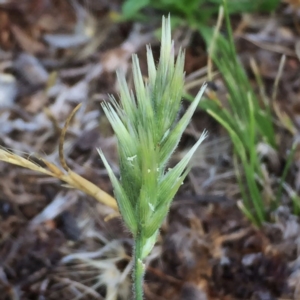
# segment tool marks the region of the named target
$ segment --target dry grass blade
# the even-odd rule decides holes
[[[277,75],[275,79],[272,95],[272,103],[275,102],[277,94],[279,82],[282,76],[284,67],[285,65],[286,60],[286,56],[284,55],[282,55],[280,62],[278,71]]]
[[[74,187],[80,190],[93,197],[100,202],[118,211],[118,207],[115,199],[111,196],[102,190],[97,186],[94,184],[73,171],[69,170],[67,175],[64,176],[65,180],[64,181],[68,183]]]
[[[69,124],[71,120],[76,113],[79,109],[81,107],[81,103],[75,107],[67,119],[63,128],[61,132],[59,143],[59,154],[60,162],[63,168],[67,171],[69,170],[69,167],[68,167],[64,157],[63,149],[65,137]]]
[[[59,282],[65,283],[70,287],[74,286],[74,287],[78,288],[79,291],[82,291],[77,299],[81,298],[84,294],[87,294],[93,297],[93,299],[97,299],[101,300],[105,299],[98,293],[93,289],[77,281],[72,280],[68,278],[64,278],[55,276],[55,277],[53,278]]]
[[[5,149],[0,149],[0,161],[2,161],[19,166],[53,177],[65,182],[70,186],[79,190],[80,190],[93,197],[98,201],[116,210],[118,209],[117,204],[114,198],[102,190],[94,184],[73,171],[69,170],[65,173],[58,167],[54,164],[42,158],[37,158],[47,166],[47,169],[35,163],[28,159],[11,152]]]
[[[212,81],[213,77],[213,67],[212,54],[215,50],[216,40],[220,31],[220,27],[221,28],[224,16],[224,7],[222,6],[220,6],[219,11],[217,22],[213,36],[211,44],[208,51],[209,53],[207,65],[207,72],[208,80],[211,81]]]
[[[59,152],[60,162],[62,167],[66,170],[67,174],[54,164],[42,158],[37,158],[46,165],[47,168],[45,168],[31,161],[31,160],[18,155],[3,148],[0,148],[0,161],[2,161],[19,166],[56,178],[67,183],[71,187],[78,189],[93,197],[98,201],[114,209],[114,210],[118,210],[117,204],[115,199],[111,196],[102,190],[97,186],[83,177],[69,169],[66,163],[63,152],[63,146],[66,132],[69,124],[73,116],[77,112],[81,105],[77,105],[68,118],[66,122],[64,127],[61,132],[59,147]]]
[[[56,173],[52,173],[52,170],[50,171],[25,158],[20,156],[5,149],[0,149],[0,160],[5,162],[19,166],[35,171],[54,177],[58,178],[58,176]],[[58,174],[58,169],[54,164],[53,171],[55,170]]]

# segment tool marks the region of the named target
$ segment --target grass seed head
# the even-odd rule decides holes
[[[141,231],[149,241],[146,248],[152,248],[153,242],[151,237],[156,236],[157,232],[167,213],[172,200],[187,173],[186,168],[191,157],[204,138],[205,133],[173,170],[166,169],[167,164],[191,118],[198,105],[205,88],[203,87],[182,118],[178,120],[178,114],[184,89],[184,53],[181,49],[175,61],[174,43],[171,38],[171,32],[170,17],[163,18],[161,48],[159,63],[156,68],[151,48],[147,46],[148,81],[144,82],[137,55],[133,55],[133,74],[135,95],[130,91],[123,74],[117,73],[120,90],[120,105],[114,99],[109,103],[102,104],[105,113],[113,128],[118,139],[118,149],[120,169],[120,181],[116,178],[101,151],[99,153],[107,169],[112,182],[120,211],[127,226],[134,235]],[[145,253],[150,252],[145,249]]]

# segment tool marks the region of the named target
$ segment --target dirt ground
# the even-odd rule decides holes
[[[72,170],[95,184],[111,195],[112,187],[96,148],[101,148],[115,171],[118,172],[116,140],[99,104],[111,94],[118,95],[115,71],[120,68],[128,74],[128,83],[132,82],[130,57],[134,53],[138,53],[143,70],[146,74],[145,44],[151,44],[157,59],[159,55],[158,33],[162,14],[154,11],[150,22],[116,22],[116,12],[120,11],[121,1],[110,1],[6,0],[0,2],[0,145],[41,165],[40,156],[60,167],[59,140],[64,123],[76,105],[83,104],[70,123],[64,143],[64,153],[68,165]],[[226,131],[204,112],[198,110],[185,134],[172,162],[177,162],[205,128],[210,134],[194,157],[191,171],[175,199],[168,217],[163,226],[157,243],[147,261],[147,271],[144,287],[146,300],[198,300],[219,300],[249,299],[253,300],[300,299],[300,228],[299,217],[291,212],[290,201],[291,192],[283,195],[282,204],[272,214],[272,221],[258,230],[243,216],[236,204],[241,197],[235,175],[232,158],[232,146]],[[131,299],[131,253],[132,239],[112,209],[81,192],[70,188],[58,179],[0,161],[0,300]],[[300,14],[299,1],[285,1],[294,4],[282,3],[274,14],[233,15],[232,21],[238,53],[256,92],[261,93],[261,87],[256,83],[251,59],[256,61],[257,69],[263,80],[264,93],[271,97],[281,58],[285,54],[286,60],[273,105],[277,110],[274,114],[280,149],[275,161],[268,157],[270,174],[280,173],[292,143],[298,139],[300,128]],[[206,79],[207,56],[204,42],[199,34],[185,26],[178,26],[173,33],[176,46],[186,47],[186,71],[188,92],[194,95]],[[300,147],[288,173],[287,181],[290,191],[300,192]],[[216,76],[214,83],[221,101],[225,99],[226,92],[221,76]]]

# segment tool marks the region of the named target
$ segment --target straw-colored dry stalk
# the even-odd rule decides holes
[[[6,149],[0,147],[0,161],[2,161],[19,166],[44,174],[58,179],[64,182],[69,186],[76,189],[80,190],[89,195],[93,197],[98,201],[114,209],[114,210],[118,210],[117,204],[115,199],[104,191],[94,184],[73,171],[68,167],[64,158],[63,151],[63,146],[66,132],[70,121],[76,112],[80,108],[79,104],[73,111],[68,118],[63,129],[62,128],[59,146],[59,152],[60,162],[65,171],[61,170],[59,167],[43,158],[37,157],[46,167],[44,167],[35,163],[28,158],[25,158]]]

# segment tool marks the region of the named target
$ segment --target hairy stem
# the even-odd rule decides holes
[[[143,276],[144,278],[145,269],[144,264],[142,260],[143,244],[143,240],[141,232],[139,231],[135,238],[134,257],[134,266],[133,275],[134,285],[133,289],[134,289],[135,300],[142,300],[143,298]]]

